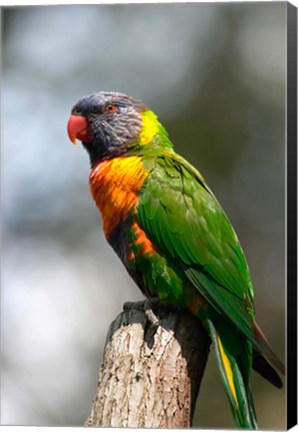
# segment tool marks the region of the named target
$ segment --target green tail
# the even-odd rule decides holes
[[[239,351],[239,343],[238,345],[239,335],[236,335],[236,340],[230,333],[224,332],[223,323],[215,327],[214,322],[207,318],[206,323],[210,336],[215,347],[220,373],[223,380],[226,393],[229,399],[235,421],[239,428],[252,429],[258,429],[257,421],[254,406],[252,395],[249,386],[249,376],[251,368],[251,352],[248,345],[243,349]]]

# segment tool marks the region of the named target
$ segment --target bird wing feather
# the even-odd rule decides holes
[[[182,158],[174,153],[169,153],[154,158],[155,162],[143,160],[144,166],[150,168],[150,173],[140,192],[140,197],[137,209],[137,215],[138,223],[155,246],[166,256],[170,256],[177,267],[216,310],[230,321],[250,339],[255,342],[253,334],[252,325],[254,315],[253,298],[253,290],[247,263],[237,237],[224,211],[198,171]]]

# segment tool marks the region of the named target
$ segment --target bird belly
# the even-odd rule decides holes
[[[194,286],[189,282],[171,259],[158,250],[138,224],[135,218],[132,216],[117,226],[110,237],[108,241],[120,258],[129,273],[146,297],[155,297],[159,299],[161,303],[180,308],[187,308],[195,315],[199,317],[207,304]]]

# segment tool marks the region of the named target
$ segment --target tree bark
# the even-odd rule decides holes
[[[155,304],[147,300],[143,302],[125,304],[123,312],[112,322],[107,337],[103,361],[100,367],[98,384],[91,412],[84,426],[119,427],[172,428],[190,427],[196,400],[207,359],[210,345],[210,339],[199,321],[189,313],[175,310]]]

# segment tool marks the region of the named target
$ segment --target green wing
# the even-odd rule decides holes
[[[214,308],[222,315],[227,318],[250,339],[255,343],[252,327],[254,313],[253,302],[253,291],[248,268],[244,255],[236,235],[224,211],[206,184],[200,173],[182,158],[174,153],[169,153],[150,159],[144,159],[144,166],[151,172],[141,191],[137,212],[138,223],[156,247],[166,256],[170,256],[178,271],[183,273]]]

